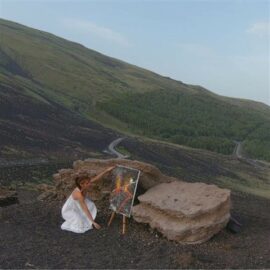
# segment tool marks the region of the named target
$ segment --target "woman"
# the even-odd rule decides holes
[[[66,221],[61,225],[61,229],[71,231],[77,233],[83,233],[88,230],[92,229],[93,225],[97,229],[101,228],[99,224],[95,222],[96,215],[97,213],[97,209],[95,205],[86,195],[87,192],[92,183],[100,179],[107,173],[113,170],[116,166],[112,166],[107,169],[98,175],[92,178],[92,179],[86,174],[76,177],[75,181],[76,187],[66,201],[62,208],[62,216]]]

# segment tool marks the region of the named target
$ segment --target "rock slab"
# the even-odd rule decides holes
[[[175,181],[168,183],[162,183],[151,188],[138,198],[141,203],[133,207],[132,213],[133,217],[137,222],[148,223],[151,227],[156,229],[169,239],[177,241],[184,244],[192,244],[205,242],[225,227],[230,217],[230,191],[226,189],[221,189],[214,185],[209,185],[202,183],[188,183],[180,181]]]

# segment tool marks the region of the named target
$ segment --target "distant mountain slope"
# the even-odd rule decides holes
[[[111,142],[112,138],[116,138],[116,134],[100,125],[82,117],[74,113],[55,103],[42,98],[30,97],[23,89],[16,87],[16,89],[6,86],[1,85],[0,94],[0,158],[13,159],[45,158],[66,160],[72,158],[77,158],[102,155],[100,154],[107,146]]]
[[[199,86],[188,85],[110,57],[105,56],[76,43],[68,41],[48,33],[37,30],[4,20],[0,20],[1,43],[0,48],[0,98],[11,104],[20,104],[15,95],[10,94],[11,90],[18,95],[22,95],[29,100],[27,107],[40,103],[50,107],[52,103],[58,108],[75,113],[83,119],[95,120],[114,129],[169,141],[228,154],[232,152],[235,144],[234,140],[243,141],[246,153],[254,157],[270,160],[270,110],[269,106],[256,102],[219,96]],[[6,111],[0,110],[0,122],[4,123]],[[12,121],[17,121],[20,116],[16,113]],[[1,133],[5,132],[5,124]],[[43,114],[47,112],[44,106]]]

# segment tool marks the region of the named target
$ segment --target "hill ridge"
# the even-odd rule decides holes
[[[0,58],[0,75],[1,85],[8,86],[14,90],[17,94],[26,96],[32,100],[44,99],[81,116],[82,118],[97,122],[113,129],[171,142],[228,154],[232,153],[234,146],[234,140],[242,141],[246,153],[252,157],[269,159],[270,146],[268,142],[270,135],[269,129],[270,107],[264,104],[253,101],[226,97],[218,95],[201,86],[187,84],[158,74],[148,70],[102,54],[73,41],[66,40],[53,34],[1,19],[0,24],[1,35]],[[17,102],[11,96],[7,99],[11,102]]]

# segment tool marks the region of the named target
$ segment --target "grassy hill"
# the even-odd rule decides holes
[[[68,41],[48,33],[30,28],[10,21],[0,20],[0,81],[1,85],[0,92],[1,104],[0,111],[1,137],[5,136],[7,128],[10,134],[17,129],[11,124],[26,116],[24,112],[30,107],[39,108],[41,114],[47,115],[48,107],[52,109],[53,116],[57,110],[59,115],[76,115],[76,119],[65,117],[67,123],[73,124],[80,119],[98,122],[110,128],[124,132],[160,139],[171,142],[209,150],[226,154],[232,153],[235,145],[234,140],[242,141],[247,155],[256,158],[270,160],[270,107],[261,103],[247,100],[228,98],[217,95],[199,86],[189,85],[183,83],[104,55],[73,42]],[[5,118],[16,104],[20,104],[21,113],[13,113],[13,118],[9,120],[10,125],[6,125]],[[96,132],[101,133],[102,128],[96,124]],[[35,130],[40,128],[41,123],[37,120]],[[34,117],[35,113],[33,110],[27,117]],[[58,121],[56,126],[60,128],[63,121]],[[27,137],[33,140],[32,135],[28,133]],[[28,102],[21,102],[24,98]],[[50,120],[57,121],[57,117]],[[2,103],[6,106],[4,111]],[[64,131],[65,136],[69,135]]]

